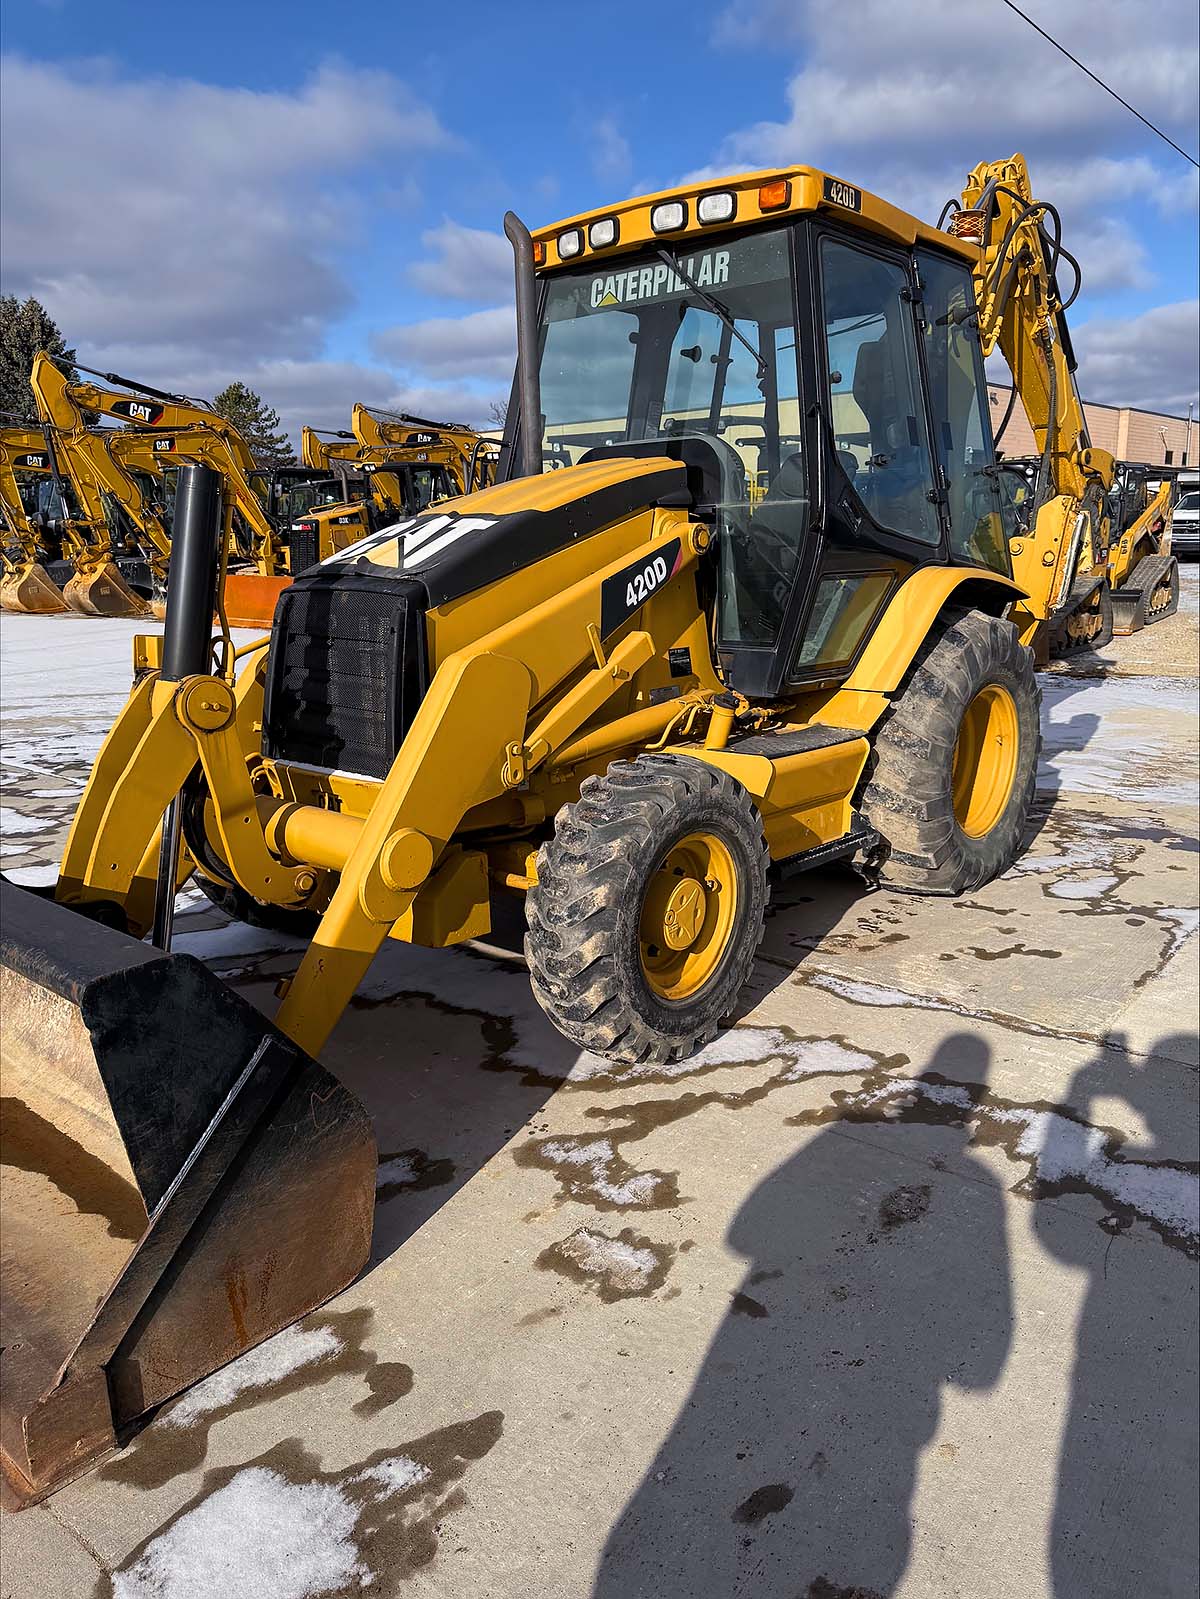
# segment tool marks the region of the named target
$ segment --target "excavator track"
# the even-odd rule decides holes
[[[1127,636],[1175,614],[1179,605],[1179,571],[1176,557],[1169,555],[1154,555],[1139,561],[1127,584],[1113,594],[1114,632],[1117,636]]]

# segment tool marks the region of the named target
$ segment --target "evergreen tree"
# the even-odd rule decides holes
[[[278,413],[264,402],[259,395],[242,382],[236,381],[230,384],[215,397],[213,404],[217,413],[234,424],[245,441],[258,467],[263,470],[295,464],[295,456],[286,433],[282,428]]]
[[[42,305],[31,296],[21,303],[14,295],[0,296],[0,411],[36,422],[37,408],[28,381],[34,357],[40,349],[67,363],[67,375],[73,379],[79,377],[74,368],[75,351],[66,346],[61,331]]]

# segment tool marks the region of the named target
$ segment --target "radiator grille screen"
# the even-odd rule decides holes
[[[293,527],[289,530],[288,539],[290,570],[293,575],[297,575],[318,563],[318,539],[315,526],[310,530],[304,530]]]
[[[398,585],[389,582],[376,589],[342,582],[323,586],[297,586],[286,590],[279,601],[273,637],[264,720],[263,750],[270,758],[385,778],[419,704],[425,685],[422,611]]]

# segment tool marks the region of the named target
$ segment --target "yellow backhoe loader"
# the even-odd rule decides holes
[[[802,869],[842,858],[904,893],[967,894],[1012,865],[1026,834],[1039,750],[1039,692],[1029,640],[1073,607],[1074,577],[1111,464],[1062,427],[1069,381],[1053,268],[1020,158],[975,170],[947,230],[931,227],[843,179],[802,165],[633,198],[537,232],[506,216],[516,264],[518,358],[497,483],[379,530],[297,577],[280,597],[269,639],[238,657],[210,626],[221,568],[219,480],[198,463],[181,468],[165,632],[135,641],[139,678],[94,763],[51,896],[4,885],[5,1048],[12,1110],[6,1144],[3,1288],[11,1347],[0,1404],[0,1439],[10,1483],[27,1498],[48,1492],[101,1458],[137,1417],[337,1291],[367,1259],[375,1150],[366,1115],[315,1060],[385,938],[442,947],[489,933],[496,895],[524,892],[531,987],[552,1021],[580,1048],[624,1062],[677,1062],[710,1041],[736,1005],[762,936],[772,862]],[[310,941],[272,1023],[170,943],[175,891],[189,878],[239,917],[281,919]],[[996,474],[983,356],[994,341],[1004,350],[1052,462],[1035,518],[1010,549]]]

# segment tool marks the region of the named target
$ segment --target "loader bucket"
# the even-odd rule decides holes
[[[277,598],[291,580],[286,577],[272,577],[251,573],[234,573],[226,577],[224,588],[224,602],[227,621],[232,626],[271,629]]]
[[[122,1443],[137,1418],[311,1310],[350,1283],[366,1262],[371,1238],[376,1155],[372,1124],[357,1099],[192,956],[167,954],[6,881],[0,885],[0,1002],[3,1006],[0,1285],[5,1347],[0,1385],[0,1453],[10,1502],[31,1503],[87,1470]]]
[[[78,572],[67,584],[63,592],[68,607],[82,614],[109,616],[143,616],[149,613],[149,605],[127,585],[114,562],[108,561],[97,567]]]
[[[43,567],[36,562],[15,569],[10,573],[6,573],[0,585],[0,607],[7,611],[40,614],[63,612],[69,608],[63,594],[51,580]]]

